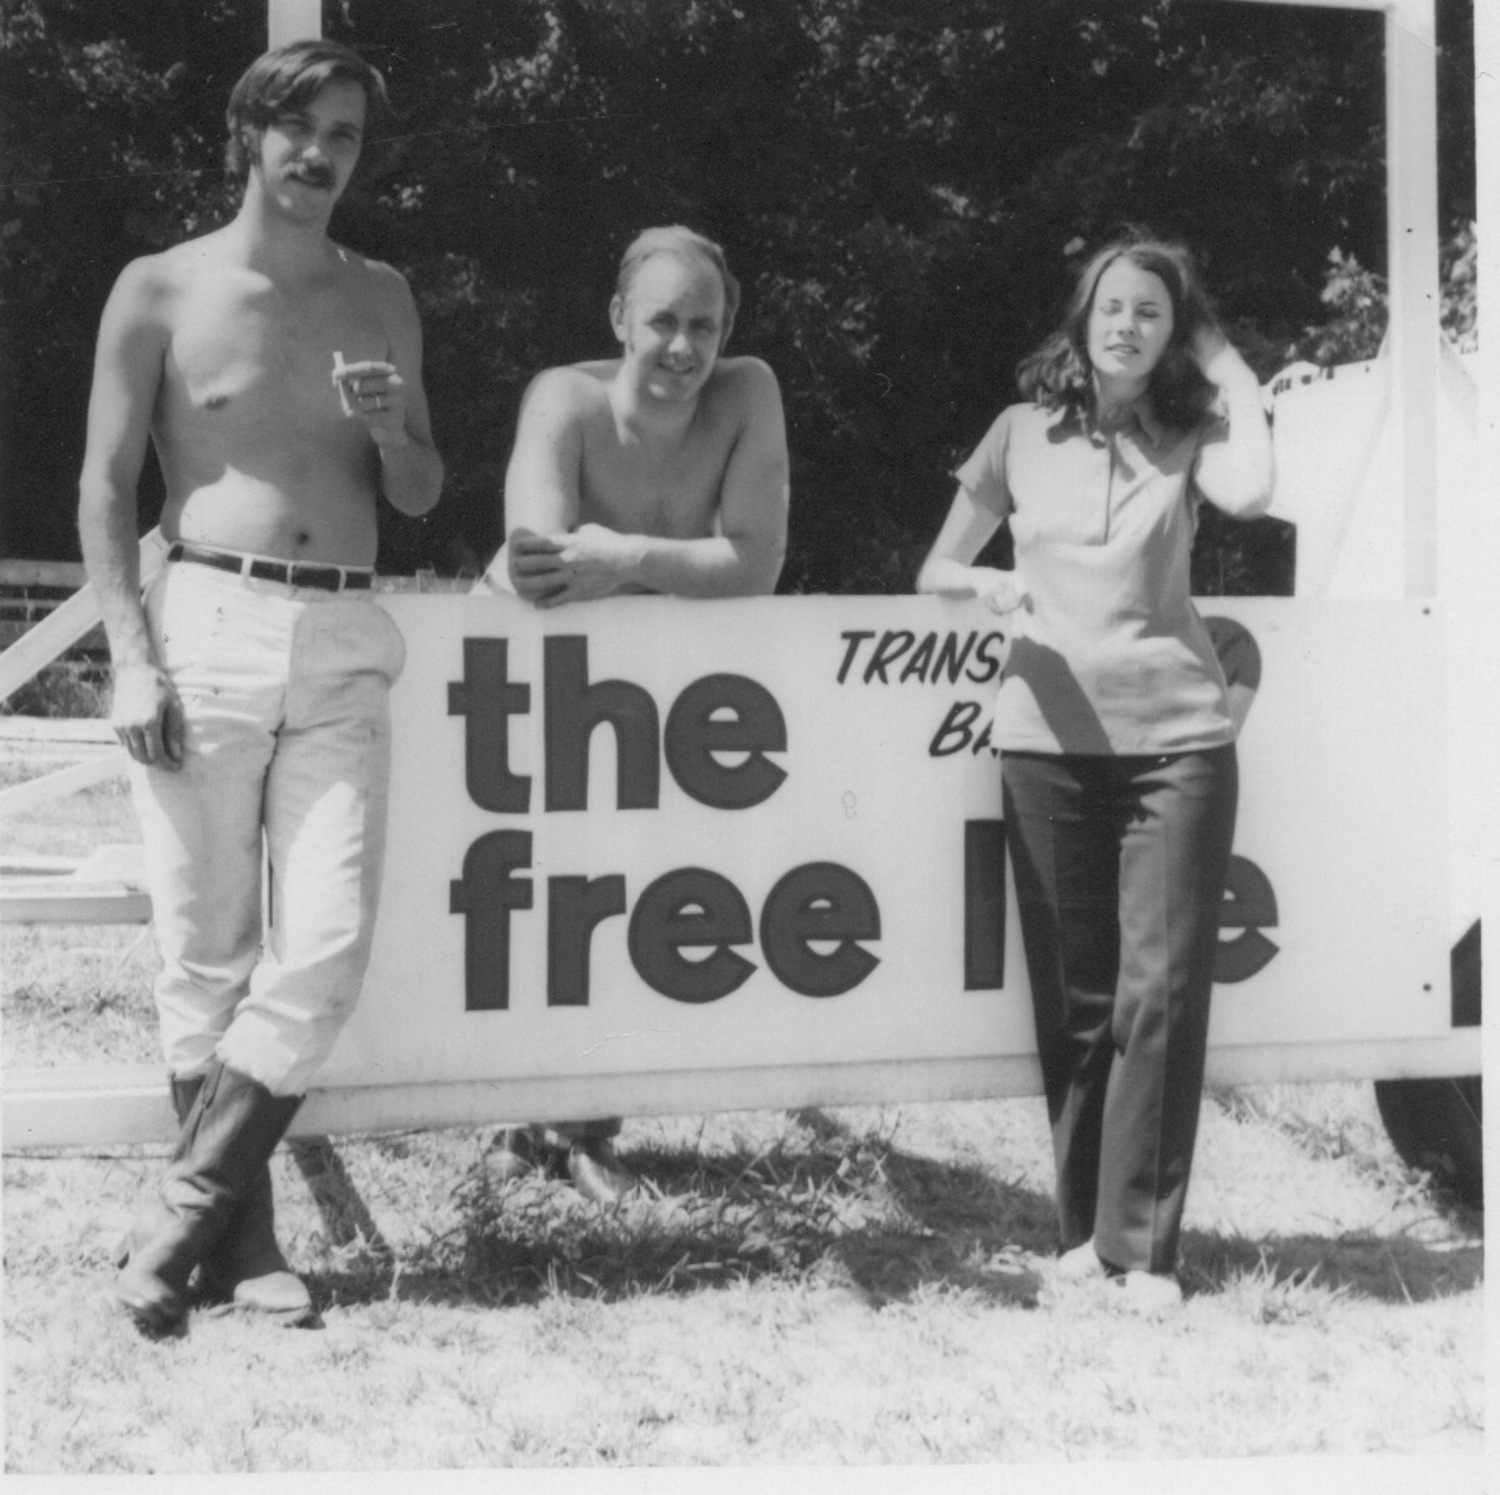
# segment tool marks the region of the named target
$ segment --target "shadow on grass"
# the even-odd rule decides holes
[[[564,1185],[531,1178],[494,1190],[477,1172],[458,1185],[459,1226],[405,1254],[399,1265],[370,1252],[350,1268],[313,1274],[308,1280],[319,1303],[371,1301],[393,1295],[445,1303],[527,1304],[560,1294],[609,1302],[649,1294],[685,1294],[735,1283],[773,1280],[847,1289],[877,1307],[933,1291],[969,1293],[988,1302],[1035,1307],[1039,1284],[1034,1259],[1053,1250],[1052,1204],[1045,1194],[999,1182],[980,1169],[936,1162],[850,1132],[821,1112],[801,1112],[797,1128],[765,1150],[711,1155],[637,1148],[628,1158],[644,1187],[617,1208],[593,1206]],[[315,1192],[334,1242],[353,1240],[350,1223],[363,1209]],[[378,1239],[372,1220],[364,1239]]]
[[[1456,1295],[1475,1288],[1483,1279],[1484,1251],[1477,1230],[1466,1243],[1436,1248],[1418,1239],[1400,1237],[1291,1235],[1258,1240],[1188,1231],[1184,1233],[1182,1278],[1189,1294],[1225,1292],[1244,1282],[1255,1282],[1282,1295],[1316,1287],[1326,1292],[1389,1303],[1415,1303]]]
[[[326,1234],[336,1248],[359,1243],[378,1260],[390,1262],[394,1254],[350,1177],[331,1139],[325,1136],[310,1136],[291,1139],[287,1146],[320,1214]]]
[[[333,1243],[358,1245],[343,1264],[308,1278],[319,1307],[396,1297],[445,1304],[525,1305],[560,1296],[610,1302],[646,1295],[687,1294],[732,1284],[772,1281],[851,1291],[872,1307],[899,1304],[931,1293],[970,1294],[981,1303],[1037,1307],[1041,1269],[1057,1247],[1051,1194],[998,1180],[984,1169],[924,1158],[847,1128],[823,1110],[796,1112],[796,1125],[766,1148],[705,1156],[679,1150],[635,1149],[628,1162],[644,1181],[641,1191],[616,1208],[600,1208],[561,1183],[533,1178],[493,1189],[476,1170],[457,1186],[457,1225],[394,1257],[326,1143],[304,1169]],[[1385,1302],[1421,1301],[1467,1291],[1483,1277],[1482,1246],[1434,1247],[1416,1238],[1291,1236],[1250,1239],[1188,1231],[1184,1235],[1182,1279],[1189,1295],[1253,1291],[1262,1315],[1292,1314],[1309,1293],[1349,1295]],[[1483,1216],[1468,1221],[1477,1240]]]

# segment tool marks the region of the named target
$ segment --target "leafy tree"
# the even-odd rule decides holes
[[[108,0],[14,0],[0,11],[0,93],[6,149],[0,169],[0,283],[5,297],[0,350],[0,479],[4,495],[2,549],[54,557],[77,554],[74,515],[93,343],[100,311],[115,276],[128,259],[201,231],[228,206],[222,185],[223,105],[237,72],[232,59],[254,53],[248,6],[157,0],[149,7]]]
[[[747,290],[733,349],[765,356],[783,383],[793,449],[794,505],[785,590],[904,590],[949,501],[951,470],[1013,393],[1014,364],[1052,325],[1079,256],[1127,220],[1185,237],[1200,252],[1234,335],[1267,377],[1297,340],[1339,316],[1322,298],[1332,248],[1379,276],[1384,252],[1381,22],[1373,14],[1173,0],[1094,8],[1019,0],[344,0],[324,8],[327,33],[351,42],[386,72],[400,113],[334,228],[357,249],[395,262],[410,276],[423,313],[435,427],[451,473],[444,502],[426,524],[382,513],[382,566],[478,567],[501,538],[500,493],[520,392],[538,368],[611,350],[605,310],[620,249],[646,223],[686,221],[724,242]],[[6,472],[6,549],[69,555],[93,331],[109,284],[127,258],[217,223],[234,207],[219,174],[223,105],[234,78],[262,44],[265,1],[8,0],[0,14],[8,152],[0,198],[0,268],[8,297],[3,391],[8,437],[31,437]],[[1208,527],[1202,573],[1219,586],[1260,591],[1279,585],[1272,530]],[[1446,215],[1472,220],[1472,107],[1451,87],[1443,95]],[[1464,0],[1444,0],[1449,45],[1462,64]]]

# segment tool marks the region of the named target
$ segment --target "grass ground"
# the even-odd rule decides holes
[[[1054,1243],[1045,1121],[1037,1099],[627,1121],[621,1152],[651,1182],[646,1196],[612,1211],[593,1207],[562,1185],[529,1180],[495,1193],[477,1171],[484,1134],[455,1130],[296,1143],[274,1159],[283,1245],[313,1288],[323,1327],[297,1332],[196,1313],[186,1338],[147,1344],[105,1306],[110,1249],[162,1156],[149,1148],[4,1160],[6,1473],[11,1476],[199,1472],[634,1469],[789,1466],[921,1467],[912,1490],[962,1466],[1004,1477],[1098,1460],[1116,1474],[1158,1461],[1227,1460],[1257,1488],[1291,1489],[1283,1459],[1359,1458],[1364,1490],[1435,1457],[1467,1472],[1484,1447],[1482,1217],[1440,1198],[1400,1163],[1384,1136],[1367,1084],[1241,1088],[1208,1096],[1184,1242],[1184,1308],[1159,1320],[1129,1318],[1089,1291],[1055,1300],[1040,1289]],[[5,1064],[154,1058],[148,990],[153,954],[135,930],[3,929]],[[89,843],[133,835],[124,798],[106,785],[80,798]],[[67,851],[65,829],[43,813],[7,829],[8,844]]]

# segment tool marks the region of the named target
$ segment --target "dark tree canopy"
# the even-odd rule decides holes
[[[1333,314],[1322,295],[1334,249],[1377,278],[1385,255],[1382,24],[1373,13],[1185,0],[1088,7],[1027,0],[346,0],[323,6],[326,33],[353,44],[386,73],[397,111],[334,225],[338,237],[406,272],[422,307],[435,430],[450,473],[443,505],[426,524],[382,513],[382,567],[477,568],[501,539],[500,490],[520,392],[539,367],[610,352],[606,307],[620,248],[647,223],[683,221],[723,241],[746,290],[733,348],[767,358],[784,386],[793,452],[793,522],[784,590],[905,590],[951,496],[950,472],[1013,392],[1015,362],[1052,326],[1077,258],[1125,222],[1182,237],[1201,255],[1227,325],[1265,378]],[[109,285],[127,260],[223,222],[237,204],[222,175],[223,109],[233,80],[264,44],[265,0],[0,0],[0,80],[6,144],[1,199],[4,553],[75,556],[74,511],[94,334]],[[1278,563],[1261,527],[1207,526],[1202,573],[1216,590],[1270,590]],[[1465,226],[1474,213],[1472,94],[1443,88],[1444,221]],[[1465,0],[1444,4],[1444,80],[1468,81],[1474,60]],[[153,474],[142,486],[146,522],[160,502]]]

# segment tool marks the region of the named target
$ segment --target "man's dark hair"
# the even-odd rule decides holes
[[[321,39],[299,40],[267,52],[250,65],[232,90],[226,113],[229,135],[226,150],[226,166],[231,176],[242,185],[246,180],[263,131],[283,113],[302,108],[330,81],[348,81],[361,87],[366,97],[366,128],[368,133],[388,108],[386,86],[381,73],[345,44]]]

